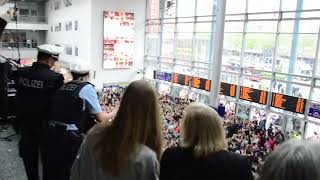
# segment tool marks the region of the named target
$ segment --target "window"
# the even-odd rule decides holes
[[[65,48],[65,53],[68,55],[72,55],[72,46],[68,46],[68,44]]]
[[[76,21],[78,20],[74,21],[74,30],[77,31],[78,29],[78,21]]]
[[[38,16],[38,14],[37,10],[31,10],[31,16]]]
[[[54,8],[55,10],[59,10],[61,6],[61,1],[59,0],[55,0],[54,3]]]
[[[55,27],[55,32],[57,32],[61,31],[62,26],[61,23],[58,23]]]
[[[75,56],[78,56],[78,47],[76,47],[74,48],[75,54]]]
[[[71,31],[72,29],[72,21],[68,21],[67,23],[66,21],[66,31]]]
[[[22,16],[29,16],[29,9],[21,9],[23,8],[19,9],[19,15]]]
[[[64,3],[65,7],[72,6],[72,0],[64,0]]]

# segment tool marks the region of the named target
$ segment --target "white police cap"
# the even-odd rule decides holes
[[[59,59],[59,54],[63,52],[63,48],[60,47],[55,45],[48,44],[44,44],[37,47],[38,52],[40,52],[50,55],[55,58],[58,59]]]
[[[91,66],[89,62],[81,58],[77,57],[62,57],[64,58],[60,58],[60,62],[64,67],[68,68],[71,72],[79,74],[85,74],[90,72],[91,68]]]

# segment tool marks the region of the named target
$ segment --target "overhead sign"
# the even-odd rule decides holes
[[[272,93],[272,102],[271,106],[277,108],[300,114],[304,114],[305,110],[306,103],[306,99],[295,97],[277,93]]]

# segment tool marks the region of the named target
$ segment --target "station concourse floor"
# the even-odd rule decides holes
[[[0,139],[0,180],[27,180],[25,173],[24,167],[21,158],[19,157],[18,150],[18,145],[19,135],[18,137],[17,135],[10,138],[12,141],[10,142]],[[10,126],[8,129],[4,131],[0,131],[0,137],[5,137],[14,133],[13,129]]]

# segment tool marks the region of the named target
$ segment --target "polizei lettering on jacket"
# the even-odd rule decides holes
[[[43,86],[44,82],[39,80],[34,80],[26,78],[19,78],[19,84],[23,86],[28,87],[39,89],[43,88]]]

